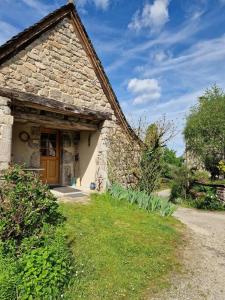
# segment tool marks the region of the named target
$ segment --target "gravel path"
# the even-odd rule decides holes
[[[187,242],[183,253],[184,269],[181,274],[174,275],[172,279],[172,285],[170,289],[164,292],[153,299],[164,300],[199,300],[203,299],[212,300],[225,300],[225,214],[223,213],[198,211],[194,209],[180,208],[175,212],[175,217],[187,226]]]

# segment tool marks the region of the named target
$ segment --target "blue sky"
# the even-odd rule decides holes
[[[190,108],[205,89],[216,83],[225,89],[225,0],[91,0],[76,0],[78,10],[108,75],[126,116],[132,119],[145,116],[149,122],[154,122],[165,114],[169,120],[173,120],[177,128],[178,134],[168,145],[182,155],[184,148],[182,133],[185,116]],[[37,21],[48,13],[66,3],[66,0],[0,0],[0,43],[4,42],[12,36]]]

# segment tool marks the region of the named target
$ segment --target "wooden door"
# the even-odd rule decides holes
[[[58,130],[50,129],[42,129],[41,132],[41,139],[40,137],[41,143],[41,150],[40,148],[41,154],[41,168],[45,170],[41,172],[41,178],[44,183],[53,184],[58,184],[59,182],[59,169],[60,161],[59,132]]]

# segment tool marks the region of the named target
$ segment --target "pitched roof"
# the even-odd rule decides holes
[[[74,4],[70,3],[53,12],[48,15],[37,23],[15,36],[0,47],[0,65],[5,62],[9,59],[14,56],[38,38],[45,32],[51,29],[63,19],[66,17],[70,17],[77,31],[85,49],[93,65],[95,72],[108,99],[120,124],[129,135],[130,136],[140,142],[139,138],[137,137],[135,133],[130,126],[123,113],[119,103],[110,83],[108,78],[105,72],[101,62],[96,53],[92,43],[80,18]]]

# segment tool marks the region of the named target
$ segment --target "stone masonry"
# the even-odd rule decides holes
[[[23,91],[58,100],[67,103],[90,108],[97,110],[113,112],[95,73],[92,65],[84,49],[75,32],[70,20],[64,19],[53,29],[44,34],[37,40],[30,44],[27,48],[16,55],[5,63],[0,68],[0,85],[6,87],[16,89]]]
[[[92,64],[82,44],[70,19],[65,18],[53,28],[42,35],[23,50],[18,53],[0,66],[0,86],[26,92],[45,97],[54,99],[62,102],[105,112],[110,112],[112,115],[112,121],[106,121],[101,130],[101,136],[98,147],[99,154],[96,162],[97,168],[96,181],[101,181],[104,187],[107,181],[107,151],[105,141],[110,128],[117,126],[114,112],[97,77]],[[7,99],[0,98],[0,112],[1,116],[0,125],[1,130],[0,135],[0,169],[5,169],[10,161],[12,128],[13,118],[10,114],[10,110],[7,105]]]
[[[32,43],[24,50],[19,53],[0,66],[0,86],[19,90],[58,100],[67,103],[102,111],[113,112],[94,70],[92,65],[79,39],[76,34],[72,24],[70,20],[66,18],[62,21],[54,28],[44,34],[38,39]],[[4,168],[10,161],[10,142],[12,117],[9,117],[10,111],[7,111],[4,121],[10,122],[7,126],[7,139],[8,143],[6,147],[6,140],[4,140],[4,153],[1,151],[1,164],[4,164]],[[101,149],[98,150],[102,153]]]
[[[3,170],[8,168],[9,164],[11,161],[11,153],[12,133],[13,118],[11,115],[11,111],[8,105],[10,101],[9,99],[2,97],[0,97],[0,150],[1,148],[0,155],[0,170]]]

